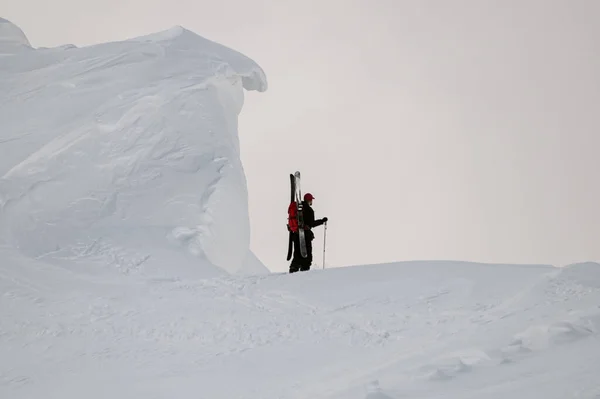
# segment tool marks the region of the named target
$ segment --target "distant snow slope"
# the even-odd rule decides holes
[[[178,275],[213,275],[220,272],[239,273],[268,272],[249,251],[249,224],[246,183],[239,155],[237,118],[243,104],[243,90],[267,90],[266,78],[260,67],[249,58],[179,27],[167,31],[125,41],[80,48],[68,46],[52,49],[6,52],[0,59],[0,245],[17,249],[25,255],[73,267],[77,264],[110,266],[122,272],[170,277]],[[4,49],[22,47],[29,44],[21,29],[3,19],[0,23],[0,43]]]
[[[561,269],[548,266],[489,265],[454,262],[416,262],[310,271],[302,274],[274,274],[263,276],[223,276],[210,279],[153,280],[131,275],[110,279],[68,270],[0,251],[0,397],[14,399],[37,398],[80,399],[126,398],[131,399],[175,398],[238,399],[310,399],[494,398],[529,399],[600,398],[600,264],[580,264]]]

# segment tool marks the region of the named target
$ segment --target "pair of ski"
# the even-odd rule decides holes
[[[296,216],[298,229],[300,248],[300,253],[303,258],[307,258],[307,251],[303,218],[302,200],[300,183],[301,181],[301,176],[298,170],[294,174],[290,174],[291,195],[290,202],[296,202]],[[287,259],[288,261],[292,258],[293,244],[293,232],[289,231],[289,238]]]

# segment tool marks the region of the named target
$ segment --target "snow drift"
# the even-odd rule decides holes
[[[3,54],[10,54],[18,52],[30,50],[32,49],[28,39],[21,29],[7,20],[0,17],[0,56]]]
[[[6,51],[0,62],[0,149],[0,244],[19,250],[30,257],[56,262],[82,262],[113,266],[125,273],[141,273],[170,276],[183,273],[254,273],[267,270],[249,251],[249,225],[246,183],[239,155],[237,117],[243,106],[243,90],[267,90],[265,74],[255,62],[243,55],[179,27],[140,38],[80,48],[72,46],[33,50],[21,29],[3,19],[0,23],[0,47]],[[32,51],[15,51],[27,47]]]

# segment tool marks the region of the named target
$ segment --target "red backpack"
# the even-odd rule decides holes
[[[293,232],[297,232],[298,231],[297,210],[296,202],[292,201],[289,206],[288,209],[288,230]]]

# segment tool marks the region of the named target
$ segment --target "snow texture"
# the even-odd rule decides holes
[[[256,276],[222,276],[200,279],[155,279],[132,275],[124,276],[93,275],[89,270],[67,270],[9,252],[0,252],[0,313],[0,397],[13,399],[36,398],[228,398],[267,398],[390,399],[413,398],[600,398],[600,287],[587,283],[600,277],[600,264],[576,265],[561,269],[542,265],[492,265],[455,262],[413,262],[319,270],[298,274],[276,274]]]
[[[126,41],[79,48],[69,46],[16,53],[3,57],[0,66],[0,149],[0,242],[30,257],[58,263],[109,265],[123,273],[142,273],[156,275],[212,275],[219,272],[236,273],[267,271],[249,251],[250,236],[246,182],[239,155],[237,119],[243,104],[243,90],[267,90],[266,78],[260,67],[245,56],[177,26],[167,31]],[[14,45],[28,43],[21,30],[6,21],[1,24],[2,42]]]
[[[293,274],[269,274],[250,251],[246,191],[239,151],[236,121],[243,102],[243,89],[265,91],[265,75],[252,60],[178,27],[174,29],[137,39],[78,49],[70,46],[13,53],[0,62],[0,177],[0,398],[21,399],[187,398],[202,399],[434,399],[529,399],[600,398],[600,264],[585,263],[559,268],[548,265],[497,265],[444,261],[421,261],[320,270]]]

